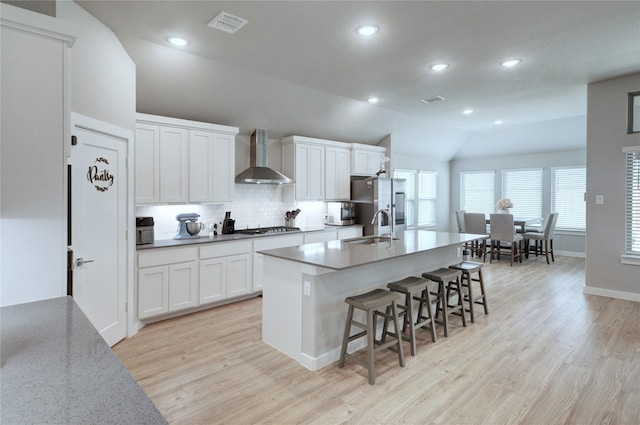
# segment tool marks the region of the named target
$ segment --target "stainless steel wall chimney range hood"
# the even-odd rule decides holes
[[[250,167],[246,170],[236,176],[235,182],[243,184],[281,184],[294,183],[294,181],[281,173],[268,167],[267,133],[267,129],[255,129],[251,136],[250,145]]]

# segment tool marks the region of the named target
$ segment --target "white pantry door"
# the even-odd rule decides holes
[[[127,142],[122,138],[84,128],[75,123],[71,134],[77,138],[77,145],[71,147],[69,162],[72,166],[71,175],[71,216],[72,246],[74,253],[73,286],[73,298],[108,344],[112,346],[126,336],[127,327],[126,316],[127,237]]]

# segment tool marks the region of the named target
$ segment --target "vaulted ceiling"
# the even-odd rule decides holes
[[[269,128],[271,139],[294,134],[336,140],[373,144],[390,134],[395,152],[432,156],[437,159],[503,154],[519,154],[586,148],[586,91],[589,83],[640,71],[640,1],[227,1],[109,1],[91,0],[77,2],[111,29],[119,38],[137,66],[137,111],[238,126],[244,135],[259,127]],[[206,26],[221,11],[249,21],[233,35]],[[356,33],[357,26],[375,24],[380,31],[366,38]],[[191,42],[182,48],[170,46],[167,37],[182,36]],[[505,59],[521,59],[521,64],[508,69],[500,65]],[[450,67],[440,72],[431,71],[430,65],[446,62]],[[432,96],[442,96],[445,100],[429,104],[420,100]],[[368,104],[367,98],[374,95],[381,99],[377,104]]]

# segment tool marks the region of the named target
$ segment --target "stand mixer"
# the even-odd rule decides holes
[[[176,220],[179,222],[178,227],[178,233],[172,238],[177,240],[184,239],[195,239],[199,238],[198,233],[203,229],[203,223],[198,222],[200,215],[196,213],[184,213],[176,215]]]

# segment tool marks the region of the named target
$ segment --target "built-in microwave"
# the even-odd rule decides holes
[[[355,204],[351,202],[327,202],[327,213],[325,221],[325,224],[342,226],[355,224]]]

